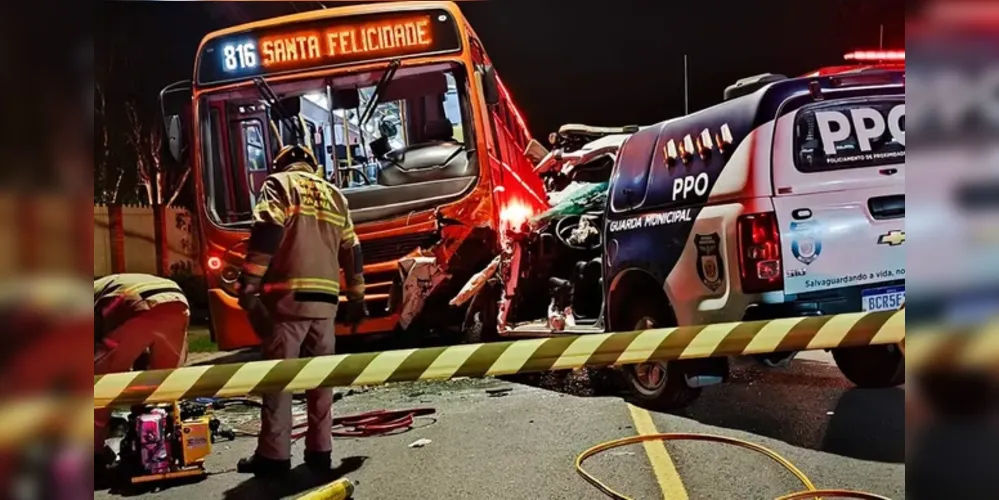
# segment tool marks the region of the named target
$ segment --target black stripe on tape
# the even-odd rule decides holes
[[[409,355],[389,377],[385,382],[393,382],[419,380],[426,371],[442,353],[448,349],[447,347],[440,347],[436,348],[431,348],[419,349]]]
[[[499,342],[481,345],[462,365],[453,376],[456,377],[481,377],[485,375],[491,367],[512,344],[512,342]]]
[[[214,397],[221,391],[238,370],[245,366],[242,364],[225,364],[211,366],[184,394],[182,399],[187,399],[199,397]]]
[[[832,318],[829,316],[817,316],[815,317],[807,317],[796,324],[779,343],[773,352],[785,352],[802,350],[807,348],[818,332]]]
[[[884,325],[896,312],[891,311],[887,312],[879,312],[869,313],[861,318],[850,330],[846,335],[841,342],[841,347],[860,346],[865,346],[869,345],[873,339]]]
[[[122,406],[127,406],[144,403],[162,384],[168,376],[172,374],[174,370],[156,370],[150,371],[140,372],[128,385],[124,390],[107,405],[110,408]]]
[[[602,343],[594,352],[590,357],[586,364],[594,367],[614,365],[621,356],[642,332],[630,332],[624,333],[613,334]]]
[[[353,385],[355,381],[367,367],[381,353],[364,353],[362,354],[351,354],[346,356],[326,378],[320,385],[324,387],[347,387]]]

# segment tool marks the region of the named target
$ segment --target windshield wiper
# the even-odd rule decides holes
[[[300,122],[289,115],[272,89],[263,78],[258,77],[253,80],[261,96],[267,103],[279,116],[281,121],[293,131],[295,138],[297,144],[304,145],[305,134]]]
[[[359,120],[359,125],[362,130],[367,123],[373,116],[373,111],[377,104],[381,94],[394,77],[396,71],[401,64],[401,59],[396,58],[389,62],[386,71],[378,82],[366,107]]]

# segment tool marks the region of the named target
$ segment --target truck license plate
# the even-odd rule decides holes
[[[868,312],[898,310],[904,304],[905,296],[905,290],[904,286],[895,286],[864,290],[862,293],[862,304],[864,312]]]

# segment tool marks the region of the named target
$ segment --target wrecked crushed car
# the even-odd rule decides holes
[[[522,225],[509,228],[504,235],[503,250],[487,268],[473,277],[451,302],[451,306],[469,305],[463,330],[466,342],[487,342],[502,337],[543,337],[555,334],[604,333],[602,268],[604,214],[610,179],[618,149],[628,136],[637,131],[637,127],[601,128],[579,125],[565,125],[550,138],[554,148],[539,161],[534,170],[545,182],[550,208],[526,220]]]

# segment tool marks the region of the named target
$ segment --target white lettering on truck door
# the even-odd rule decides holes
[[[698,196],[704,196],[707,192],[710,180],[708,173],[702,173],[696,176],[687,176],[680,178],[676,178],[674,181],[672,196],[674,201],[680,198],[686,199],[692,191]]]

